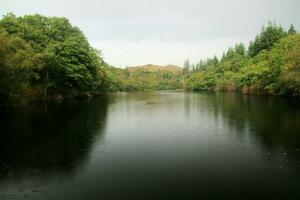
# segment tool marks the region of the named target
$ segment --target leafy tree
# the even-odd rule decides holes
[[[23,95],[25,96],[29,94],[34,92],[31,87],[28,87],[31,79],[34,79],[37,75],[34,71],[35,57],[34,53],[31,47],[23,40],[15,35],[11,36],[6,33],[7,32],[0,31],[0,99],[1,103],[7,103],[4,101],[8,101],[18,99],[18,97]]]
[[[31,99],[36,100],[46,99],[48,96],[52,97],[56,96],[71,97],[75,97],[88,94],[90,95],[109,90],[112,77],[108,76],[109,70],[106,64],[99,53],[91,47],[84,35],[79,28],[72,26],[66,18],[54,17],[47,17],[39,15],[26,15],[22,17],[17,17],[11,13],[7,13],[0,21],[0,29],[2,29],[2,38],[17,38],[21,42],[12,46],[12,51],[3,50],[4,57],[10,57],[19,56],[18,52],[22,50],[30,55],[25,60],[30,60],[30,70],[33,75],[29,77],[23,90],[18,91],[18,96],[24,97],[24,92],[30,88],[34,88],[38,91],[34,97],[32,95]],[[10,87],[6,92],[10,94],[16,93],[17,91]],[[20,66],[20,63],[14,63],[14,67]],[[3,39],[3,41],[10,41],[10,39]],[[9,56],[11,54],[14,56]]]

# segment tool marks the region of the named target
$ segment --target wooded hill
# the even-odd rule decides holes
[[[116,78],[115,81],[116,88],[121,91],[147,90],[160,90],[177,89],[182,88],[182,83],[181,79],[182,75],[182,68],[174,65],[160,66],[149,64],[141,66],[127,67],[124,69],[116,68],[112,68],[113,76]]]
[[[278,95],[283,96],[300,96],[300,35],[292,25],[286,30],[272,22],[264,27],[247,48],[244,44],[240,43],[227,50],[220,59],[216,57],[200,61],[193,65],[186,59],[183,69],[173,65],[161,66],[149,65],[130,67],[123,69],[110,66],[102,59],[100,51],[93,48],[79,28],[71,24],[66,18],[56,17],[47,17],[39,15],[29,15],[18,17],[10,13],[3,16],[0,22],[0,104],[15,104],[46,100],[50,98],[67,98],[88,97],[108,92],[142,90],[188,89],[189,90],[232,90],[246,93]]]
[[[137,66],[127,67],[124,69],[128,69],[130,72],[142,70],[149,72],[157,72],[161,71],[170,72],[174,74],[178,74],[178,75],[182,73],[183,68],[175,65],[168,65],[162,66],[150,64],[146,64],[148,65]]]
[[[237,44],[226,51],[220,59],[216,57],[204,60],[200,60],[197,64],[190,64],[189,60],[185,60],[184,69],[185,83],[184,87],[190,90],[210,90],[237,91],[248,94],[264,94],[280,96],[300,96],[300,34],[297,32],[292,24],[286,32],[282,27],[270,22],[268,25],[263,27],[261,31],[250,44],[248,48],[242,43]]]

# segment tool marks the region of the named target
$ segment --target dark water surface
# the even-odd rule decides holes
[[[55,200],[100,199],[196,199],[212,197],[249,198],[268,197],[290,199],[300,199],[300,105],[290,100],[270,97],[245,96],[233,93],[192,93],[163,91],[161,92],[135,93],[124,95],[115,95],[88,100],[77,100],[22,107],[8,108],[0,108],[0,199],[51,199]]]

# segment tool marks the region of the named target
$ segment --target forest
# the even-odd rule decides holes
[[[249,94],[263,94],[283,96],[300,96],[300,36],[292,24],[287,31],[274,23],[268,23],[255,38],[248,47],[240,43],[224,52],[221,58],[215,57],[193,64],[187,59],[184,63],[182,68],[170,65],[162,67],[150,65],[131,67],[123,69],[112,66],[105,62],[100,51],[91,46],[81,30],[77,27],[72,25],[66,18],[58,17],[48,17],[40,15],[27,15],[18,17],[9,12],[0,19],[0,104],[23,103],[38,101],[45,101],[49,99],[59,99],[85,97],[90,97],[110,92],[124,91],[180,89],[203,91],[215,90],[228,91],[237,91]]]
[[[230,48],[224,53],[220,60],[215,56],[214,58],[203,60],[196,64],[190,64],[189,59],[184,62],[185,81],[184,88],[191,90],[210,90],[233,91],[239,91],[248,94],[263,94],[283,96],[300,96],[300,36],[297,32],[292,24],[287,32],[282,27],[270,22],[267,26],[263,27],[261,31],[250,44],[247,49],[244,44],[240,43]]]

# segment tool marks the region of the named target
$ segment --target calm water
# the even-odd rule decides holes
[[[232,93],[189,93],[165,91],[161,92],[137,93],[125,95],[115,95],[89,100],[77,100],[59,103],[11,108],[0,108],[0,199],[51,199],[56,200],[75,199],[197,199],[211,197],[279,197],[287,199],[300,199],[300,106],[289,100],[270,97],[245,96]]]

